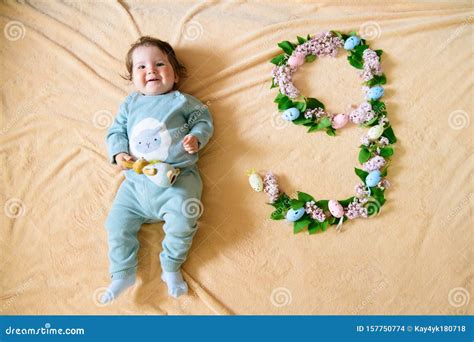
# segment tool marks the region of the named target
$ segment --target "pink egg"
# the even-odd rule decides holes
[[[339,129],[345,126],[348,122],[349,118],[347,114],[341,113],[336,115],[332,118],[332,127],[335,129]]]
[[[343,216],[344,214],[344,210],[342,206],[338,201],[334,200],[330,200],[328,203],[328,206],[329,210],[334,217],[339,218]]]
[[[296,68],[304,64],[305,60],[305,56],[304,55],[299,53],[294,53],[288,60],[288,65],[289,65]]]

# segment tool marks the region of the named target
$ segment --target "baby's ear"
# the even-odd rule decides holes
[[[175,76],[174,84],[175,82],[175,84],[179,82],[179,77],[176,73]]]

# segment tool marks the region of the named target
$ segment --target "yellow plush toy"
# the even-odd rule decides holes
[[[175,168],[169,164],[156,160],[148,161],[143,158],[141,158],[135,161],[123,161],[122,165],[128,169],[132,169],[138,174],[144,174],[157,185],[161,187],[171,187],[175,182],[177,178],[180,173],[180,169]]]

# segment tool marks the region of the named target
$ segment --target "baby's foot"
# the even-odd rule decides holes
[[[179,270],[175,272],[169,272],[163,271],[161,278],[167,285],[168,287],[168,291],[169,295],[175,298],[177,298],[182,295],[187,293],[188,292],[188,288],[187,284],[183,279],[181,272]]]
[[[128,288],[134,284],[136,280],[136,275],[134,274],[125,278],[112,280],[112,281],[107,290],[105,294],[104,293],[100,299],[101,304],[107,304],[118,297],[118,296]]]

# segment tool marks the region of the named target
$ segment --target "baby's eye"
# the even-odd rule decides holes
[[[162,62],[158,62],[157,64],[156,62],[156,66],[161,67],[159,66],[163,66],[166,65]]]
[[[139,69],[143,69],[146,67],[144,65],[140,65],[136,68]]]

